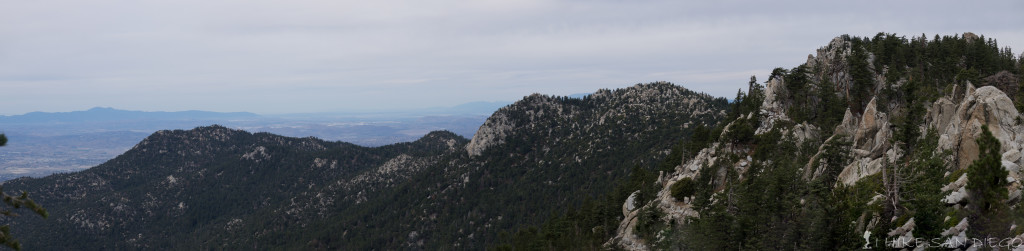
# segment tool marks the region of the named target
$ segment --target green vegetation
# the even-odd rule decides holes
[[[18,195],[10,195],[3,191],[3,187],[0,185],[0,194],[6,207],[0,207],[0,214],[1,214],[7,217],[17,217],[18,215],[14,210],[25,208],[42,217],[47,218],[49,214],[43,207],[28,197],[28,193],[23,191]],[[22,246],[18,240],[13,237],[10,226],[8,225],[0,226],[0,243],[15,250],[21,250]],[[7,138],[4,134],[0,134],[0,146],[5,146],[7,142]]]
[[[636,205],[641,205],[649,201],[650,195],[657,192],[651,184],[655,181],[656,176],[641,168],[635,168],[629,178],[618,182],[618,186],[610,193],[599,199],[586,199],[578,209],[567,210],[563,215],[553,217],[545,222],[539,227],[528,227],[520,230],[513,234],[503,233],[503,243],[496,248],[500,250],[525,250],[548,249],[564,250],[569,249],[601,249],[603,243],[614,234],[622,218],[622,203],[635,191],[639,191]],[[653,209],[644,209],[642,216],[645,234],[652,234],[660,225],[661,212]]]
[[[679,241],[684,249],[721,250],[752,249],[756,250],[773,249],[806,249],[813,250],[842,248],[846,245],[853,247],[857,241],[848,222],[855,220],[856,216],[846,214],[845,193],[832,193],[829,185],[822,182],[805,182],[798,171],[803,160],[799,152],[805,151],[791,140],[779,137],[777,132],[757,136],[759,142],[777,142],[763,148],[759,143],[757,150],[764,160],[770,160],[771,164],[755,161],[742,181],[727,177],[715,201],[710,203],[695,203],[703,215],[682,226],[682,235],[675,237],[687,240],[708,240],[696,242]],[[712,174],[701,172],[702,176]]]
[[[690,139],[682,142],[684,146],[682,150],[682,157],[678,163],[680,163],[686,159],[691,159],[696,156],[699,152],[701,150],[708,147],[717,137],[712,130],[706,127],[702,123],[694,129]]]
[[[730,105],[725,121],[711,128],[695,127],[694,134],[682,143],[683,161],[693,159],[699,151],[718,143],[731,143],[731,149],[718,145],[718,163],[702,167],[695,179],[684,179],[668,188],[675,200],[695,196],[691,204],[701,215],[681,222],[656,222],[665,213],[646,207],[639,212],[636,233],[651,247],[658,249],[733,250],[747,249],[756,250],[836,250],[859,249],[865,244],[861,234],[870,230],[876,239],[914,217],[916,224],[913,236],[928,239],[940,237],[940,233],[964,217],[971,217],[972,224],[985,225],[968,234],[976,237],[1017,235],[1024,231],[1007,232],[1010,223],[1024,222],[1024,205],[1006,205],[1006,172],[1000,166],[999,143],[989,139],[978,139],[982,150],[982,157],[966,171],[953,168],[943,160],[953,153],[938,151],[939,134],[933,129],[922,130],[928,106],[939,97],[954,95],[954,86],[961,86],[955,99],[963,97],[963,85],[969,82],[977,87],[992,85],[1009,94],[1018,107],[1024,107],[1019,76],[1024,68],[1008,48],[999,48],[994,40],[969,35],[906,38],[892,34],[881,33],[871,38],[843,36],[849,47],[834,48],[844,55],[827,68],[820,64],[774,69],[768,81],[782,81],[782,91],[775,90],[790,121],[777,121],[773,130],[755,134],[763,119],[760,108],[765,92],[752,76],[747,93],[740,91]],[[862,178],[852,186],[837,184],[840,173],[850,163],[854,148],[853,135],[838,135],[826,141],[842,120],[847,108],[855,116],[862,115],[871,99],[876,99],[877,110],[887,114],[893,131],[890,143],[902,154],[875,174]],[[958,178],[968,172],[972,200],[963,211],[944,205],[942,187]],[[804,122],[821,129],[822,137],[798,143],[782,130]],[[754,160],[742,171],[731,165],[744,156],[745,151]],[[1003,80],[993,80],[995,74],[1004,74]]]
[[[987,126],[982,125],[982,135],[977,140],[980,152],[977,160],[970,165],[967,170],[968,179],[967,186],[971,194],[971,200],[970,221],[972,225],[970,236],[980,238],[1002,238],[1009,237],[1009,231],[1011,223],[1008,206],[1004,202],[1008,197],[1006,186],[1008,173],[1001,165],[1000,142],[992,135]]]
[[[930,129],[921,139],[910,145],[915,146],[905,161],[909,161],[910,178],[906,189],[911,192],[905,196],[906,202],[906,215],[914,217],[916,226],[914,235],[928,238],[937,238],[945,228],[943,222],[945,214],[945,206],[941,201],[943,194],[940,188],[945,185],[943,174],[948,170],[941,156],[947,156],[951,153],[938,151],[938,134],[934,129]]]
[[[694,181],[690,178],[683,178],[675,183],[670,187],[671,191],[671,195],[676,199],[681,201],[688,197],[692,196],[695,192],[695,186]]]
[[[663,220],[664,214],[658,207],[642,207],[637,215],[637,221],[635,231],[638,237],[648,240],[656,240],[658,233],[666,228],[666,224]]]
[[[694,129],[713,126],[724,117],[729,102],[662,81],[615,90],[601,90],[584,98],[532,95],[501,109],[492,117],[509,129],[478,155],[467,155],[468,140],[448,132],[434,132],[415,142],[371,148],[310,138],[297,139],[261,133],[252,134],[216,126],[154,133],[133,149],[104,164],[82,172],[12,180],[9,188],[29,191],[38,202],[51,206],[52,224],[39,224],[38,220],[18,219],[11,227],[26,232],[23,242],[37,243],[40,249],[87,247],[101,249],[292,249],[480,249],[506,243],[515,248],[598,248],[614,233],[622,216],[622,202],[637,190],[638,205],[654,199],[659,171],[670,171],[683,162],[684,142]],[[71,232],[58,238],[44,233]]]
[[[493,144],[473,155],[465,153],[468,140],[447,132],[433,132],[419,141],[368,149],[345,143],[248,133],[217,127],[157,133],[119,157],[85,172],[12,180],[9,187],[28,190],[62,219],[49,226],[29,217],[17,218],[11,227],[33,233],[24,238],[45,248],[92,247],[103,249],[437,249],[442,248],[520,250],[602,249],[624,220],[623,203],[634,195],[635,233],[653,249],[712,250],[846,250],[863,247],[865,230],[882,235],[914,218],[917,224],[914,237],[935,238],[954,221],[968,216],[972,224],[971,236],[1008,236],[1008,224],[1024,222],[1024,205],[1006,205],[1005,174],[1000,165],[999,144],[986,129],[978,142],[982,156],[964,172],[945,162],[952,153],[938,151],[939,133],[925,128],[927,106],[940,97],[962,98],[964,84],[993,85],[1009,93],[1020,93],[1020,85],[990,80],[996,74],[1021,75],[1020,59],[983,37],[911,38],[881,33],[871,38],[843,37],[833,62],[774,69],[769,79],[776,102],[768,114],[761,114],[768,90],[751,76],[746,92],[739,90],[733,103],[667,83],[655,83],[615,90],[603,90],[583,98],[531,95],[494,113]],[[872,99],[891,122],[892,138],[877,139],[869,134],[836,130],[848,110],[857,118]],[[943,205],[941,187],[968,172],[971,202],[956,208]],[[700,217],[682,218],[651,203],[672,177],[681,173],[687,177],[668,187],[673,202],[696,210]],[[885,164],[852,185],[838,181],[853,159],[868,156]],[[676,168],[705,151],[714,153],[696,173]],[[881,143],[894,149],[875,149]],[[792,130],[799,124],[805,134]]]

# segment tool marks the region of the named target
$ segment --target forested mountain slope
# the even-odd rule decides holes
[[[309,138],[292,138],[263,133],[252,133],[216,126],[154,133],[127,152],[103,164],[84,171],[8,181],[3,186],[8,191],[24,190],[50,211],[50,218],[17,217],[12,224],[13,233],[29,249],[315,249],[482,248],[498,243],[500,234],[545,221],[552,213],[572,209],[590,197],[608,193],[616,180],[622,179],[634,169],[652,170],[695,128],[712,125],[725,116],[726,101],[667,83],[651,83],[615,90],[603,90],[579,99],[534,94],[495,112],[471,141],[449,132],[432,132],[418,141],[373,148]],[[612,234],[614,227],[601,230]]]
[[[629,249],[697,249],[701,250],[774,249],[826,250],[871,248],[922,249],[926,247],[983,248],[1024,236],[1024,207],[1021,203],[1021,154],[1024,143],[1024,120],[1021,116],[1021,58],[1015,57],[1008,48],[999,48],[996,41],[965,32],[962,36],[906,37],[883,33],[871,38],[841,36],[808,57],[807,62],[791,69],[776,68],[764,86],[752,81],[748,92],[739,94],[728,119],[706,145],[675,164],[674,172],[651,181],[655,196],[626,200],[617,232],[605,246]],[[518,239],[513,248],[553,242],[543,233]],[[580,224],[579,216],[544,225]]]
[[[291,138],[262,133],[253,134],[213,125],[186,131],[158,131],[127,152],[99,166],[80,172],[53,175],[40,179],[23,178],[4,183],[5,189],[28,191],[37,202],[44,204],[51,213],[50,219],[20,217],[12,224],[16,234],[30,249],[127,249],[211,247],[238,245],[258,248],[283,232],[304,229],[287,223],[303,224],[313,220],[335,201],[356,201],[360,191],[372,188],[386,188],[372,184],[404,181],[405,177],[398,175],[374,175],[394,162],[408,163],[399,167],[409,175],[416,173],[414,169],[444,153],[460,150],[467,140],[449,132],[433,132],[418,141],[377,148],[367,148],[339,142],[327,142],[312,138]],[[249,230],[248,238],[238,240],[210,239],[215,236],[206,234]],[[323,197],[324,190],[347,191],[336,197]],[[350,186],[333,187],[336,183]]]
[[[387,191],[359,206],[344,209],[337,219],[326,221],[322,227],[328,231],[316,237],[317,242],[327,247],[362,248],[380,247],[393,248],[483,248],[498,242],[500,233],[517,229],[527,224],[538,224],[555,212],[573,207],[590,196],[606,193],[614,181],[626,176],[634,167],[653,168],[685,133],[698,124],[712,124],[722,117],[726,101],[701,94],[667,83],[652,83],[615,90],[602,90],[583,98],[532,95],[495,112],[460,153],[450,155],[397,189]],[[347,235],[330,234],[346,231]]]

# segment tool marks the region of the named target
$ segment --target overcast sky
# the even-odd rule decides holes
[[[473,101],[514,101],[532,93],[565,95],[592,92],[601,88],[620,88],[643,82],[668,81],[717,96],[734,96],[753,74],[763,81],[774,67],[791,68],[805,61],[806,57],[838,35],[874,36],[878,31],[906,35],[950,35],[969,31],[990,37],[1019,54],[1024,47],[1024,1],[845,1],[836,5],[833,1],[706,1],[698,4],[688,1],[445,1],[346,1],[174,0],[162,1],[0,0],[0,114],[9,115],[37,111],[74,111],[99,106],[133,110],[160,111],[196,110],[257,112],[263,114],[418,108],[455,105]]]

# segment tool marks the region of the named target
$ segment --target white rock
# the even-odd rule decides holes
[[[474,135],[473,139],[466,146],[467,153],[471,156],[475,156],[479,155],[487,148],[491,146],[503,143],[507,133],[513,129],[510,121],[503,111],[499,110],[486,120],[485,122]]]
[[[888,236],[901,236],[907,233],[912,231],[915,227],[916,225],[914,219],[915,218],[911,218],[901,226],[887,233]]]
[[[1019,165],[1016,164],[1010,161],[1003,160],[1002,163],[1003,168],[1009,172],[1011,173],[1015,173],[1019,171],[1020,169]]]
[[[861,179],[879,172],[883,165],[884,158],[871,159],[867,158],[861,158],[863,159],[856,160],[852,163],[844,168],[838,176],[838,181],[845,185],[851,186]]]
[[[1002,160],[1005,161],[1016,162],[1020,159],[1022,155],[1020,151],[1016,149],[1011,149],[1002,154]],[[1017,139],[1013,140],[1016,141],[1016,140]]]
[[[968,179],[966,173],[964,173],[955,181],[941,188],[942,193],[943,192],[955,190],[965,186]]]
[[[948,236],[953,235],[964,232],[965,231],[969,225],[967,218],[963,218],[958,224],[948,229],[943,231],[941,234],[943,236]]]
[[[1008,201],[1015,201],[1019,199],[1022,194],[1022,191],[1020,190],[1015,190],[1011,192],[1010,192],[1008,197]]]
[[[964,200],[966,198],[967,194],[965,187],[960,187],[959,189],[945,197],[942,201],[948,204],[957,204]]]
[[[1024,133],[1024,128],[1016,123],[1019,113],[1013,105],[1012,101],[1006,94],[991,86],[987,86],[975,89],[968,84],[966,94],[961,102],[956,105],[956,111],[946,124],[944,120],[947,109],[946,99],[941,99],[933,104],[930,114],[932,119],[928,124],[934,128],[938,128],[940,133],[939,150],[952,150],[954,154],[951,159],[955,162],[958,168],[965,168],[976,159],[979,151],[975,140],[981,133],[981,126],[987,125],[992,133],[1000,142],[1002,149],[1008,149],[1003,158],[1013,163],[1021,158],[1019,150],[1020,142],[1015,141],[1015,136]],[[940,112],[944,116],[939,116]]]
[[[940,245],[941,247],[950,248],[956,248],[966,246],[967,242],[967,237],[965,231],[961,231],[958,235],[953,236],[948,239]]]
[[[640,191],[638,190],[630,194],[625,202],[624,202],[622,211],[624,216],[628,216],[630,213],[636,209],[636,198],[638,195]]]
[[[929,112],[929,121],[935,129],[940,130],[945,130],[949,124],[956,110],[956,105],[946,97],[942,97],[933,103],[932,107]]]

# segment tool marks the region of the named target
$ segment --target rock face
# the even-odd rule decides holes
[[[856,127],[851,128],[847,126],[840,125],[840,128],[844,128],[848,132],[853,132],[853,157],[854,161],[848,165],[844,169],[839,175],[839,182],[846,185],[852,185],[862,178],[879,172],[886,161],[893,162],[899,157],[899,153],[893,150],[890,143],[892,135],[891,125],[886,114],[877,110],[877,100],[873,98],[868,104]],[[848,121],[844,119],[844,125]]]
[[[623,212],[623,216],[627,216],[636,209],[636,198],[639,193],[639,190],[630,194],[630,195],[624,203],[623,206],[622,210]]]
[[[1015,97],[1018,95],[1019,87],[1019,77],[1007,71],[1002,71],[990,76],[983,79],[985,85],[994,86],[1005,93],[1010,97]]]
[[[665,115],[681,116],[677,119],[693,120],[685,124],[703,123],[724,116],[724,111],[718,108],[726,104],[711,103],[714,98],[706,94],[694,92],[667,82],[657,82],[648,84],[638,84],[631,87],[617,90],[602,89],[587,97],[574,101],[561,97],[533,94],[511,105],[498,110],[479,128],[465,149],[470,156],[479,156],[486,150],[505,143],[508,137],[518,137],[512,134],[520,130],[533,130],[539,128],[545,128],[546,133],[554,135],[561,131],[567,132],[575,137],[609,127],[628,125],[622,118],[635,117],[639,119],[628,123],[647,123],[646,131],[659,130],[658,125]],[[558,124],[546,124],[551,122],[556,120]]]
[[[849,57],[852,51],[851,46],[851,42],[841,37],[836,37],[826,46],[818,49],[815,56],[809,57],[805,64],[808,68],[821,67],[825,77],[832,83],[836,83],[836,90],[848,90],[849,85],[852,81],[848,73],[849,67],[847,64],[847,57]],[[849,93],[844,93],[844,96],[849,96]]]
[[[938,91],[944,95],[925,105],[924,122],[917,125],[921,136],[934,129],[938,136],[937,153],[945,160],[947,175],[954,173],[959,177],[947,177],[951,182],[941,188],[941,202],[957,211],[968,206],[970,193],[966,187],[967,175],[962,172],[977,159],[979,148],[976,142],[982,131],[982,126],[987,126],[1000,143],[1003,168],[1008,171],[1009,203],[1018,203],[1024,196],[1024,186],[1020,183],[1024,161],[1024,120],[1010,97],[1015,97],[1019,86],[1017,75],[1003,71],[984,79],[986,86],[975,88],[968,80],[954,86],[951,91]],[[795,105],[783,78],[772,78],[765,84],[763,101],[760,107],[760,124],[754,132],[758,135],[777,129],[794,142],[819,144],[816,152],[798,153],[811,155],[807,164],[802,163],[802,177],[809,181],[816,180],[826,171],[820,161],[827,143],[839,141],[849,145],[840,145],[846,156],[835,182],[835,187],[852,186],[870,176],[874,181],[883,182],[880,177],[873,176],[888,166],[905,165],[902,145],[894,143],[897,127],[895,118],[905,119],[909,109],[901,102],[888,102],[883,92],[896,90],[909,82],[906,78],[893,81],[886,78],[887,66],[876,69],[875,56],[868,52],[866,56],[868,72],[873,75],[872,98],[859,114],[847,109],[841,122],[833,128],[819,128],[802,121],[793,121],[787,113]],[[661,190],[652,202],[637,207],[655,207],[665,213],[665,221],[684,222],[688,218],[700,218],[700,212],[690,207],[691,198],[677,199],[669,196],[671,184],[683,178],[695,179],[706,173],[715,175],[710,203],[724,195],[723,174],[734,173],[742,180],[748,167],[757,164],[765,166],[774,164],[769,161],[751,164],[752,149],[723,142],[713,142],[711,146],[693,154],[693,158],[683,160],[674,172],[667,173],[658,181]],[[848,38],[838,37],[809,57],[804,66],[811,69],[816,81],[831,81],[842,97],[850,97],[852,81],[848,59],[851,54],[851,44]],[[895,242],[885,244],[892,248],[909,248],[919,243],[914,234],[916,224],[914,218],[900,223],[874,215],[864,214],[858,222],[858,228],[876,226],[879,221],[889,220],[895,228],[887,230],[887,236]],[[631,215],[627,213],[616,235],[606,244],[629,250],[645,249],[649,240],[639,240],[635,238]],[[966,243],[969,224],[964,219],[942,233],[943,246],[951,248],[967,248],[954,243]],[[868,204],[886,202],[886,194],[878,194]],[[963,35],[969,42],[978,37],[968,33]],[[723,130],[727,132],[732,124],[727,124]]]
[[[775,124],[780,121],[789,121],[789,119],[785,113],[786,107],[783,101],[783,95],[785,92],[783,80],[779,78],[773,78],[766,83],[765,88],[765,97],[761,107],[761,112],[764,117],[761,124],[754,133],[761,134],[775,127]]]
[[[503,143],[507,132],[513,128],[509,121],[507,115],[498,111],[493,116],[489,117],[475,134],[470,142],[466,147],[467,153],[471,156],[478,156],[488,147],[497,144]]]
[[[916,226],[914,218],[911,218],[901,226],[894,229],[887,233],[888,237],[894,238],[889,245],[892,248],[898,248],[896,249],[904,248],[912,246],[917,246],[917,241],[914,237],[913,232]]]
[[[960,169],[964,169],[977,159],[978,147],[976,140],[980,135],[982,126],[987,125],[1001,144],[1006,168],[1011,171],[1011,178],[1019,179],[1021,143],[1024,142],[1024,128],[1019,122],[1019,114],[1006,94],[991,85],[977,89],[967,84],[962,101],[955,103],[948,97],[940,98],[929,107],[926,125],[940,132],[939,151],[949,150],[954,153],[948,160]],[[862,178],[878,172],[884,163],[884,159],[892,161],[902,155],[890,145],[892,137],[891,124],[885,114],[877,111],[876,99],[872,99],[861,118],[857,127],[851,129],[847,124],[854,121],[849,115],[837,129],[837,133],[844,132],[854,132],[853,147],[854,162],[849,164],[840,175],[840,181],[846,185],[851,185]]]
[[[625,231],[629,229],[634,229],[638,221],[638,215],[639,211],[635,204],[636,197],[640,191],[634,191],[627,199],[623,205],[623,214],[624,220],[620,224],[617,231],[624,233],[610,241],[607,245],[612,245],[609,243],[615,243],[629,250],[647,250],[648,248],[640,238],[631,231]]]
[[[977,159],[978,149],[976,142],[977,137],[980,136],[982,126],[987,125],[994,135],[1000,141],[1003,153],[1010,153],[1003,160],[1016,157],[1018,159],[1009,161],[1020,166],[1019,157],[1012,152],[1021,152],[1021,142],[1024,142],[1024,128],[1021,124],[1019,114],[1012,102],[1007,95],[995,87],[987,86],[976,89],[967,84],[964,99],[954,106],[949,106],[952,102],[945,98],[941,98],[933,104],[930,116],[929,126],[941,132],[939,144],[940,150],[950,150],[955,153],[951,160],[961,169],[965,168]]]

